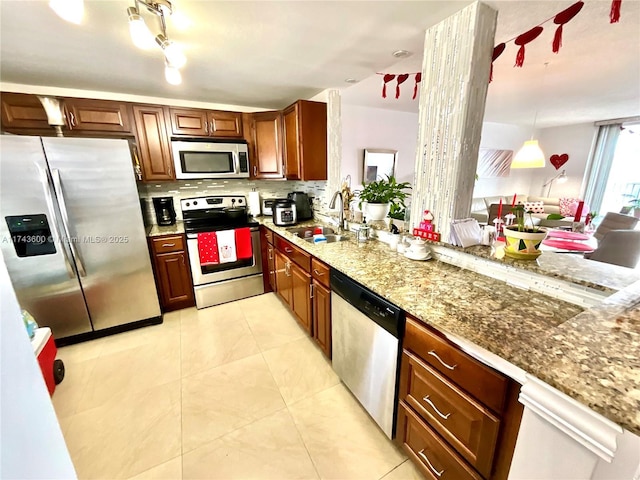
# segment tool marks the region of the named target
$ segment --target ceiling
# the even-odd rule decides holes
[[[181,86],[172,86],[164,82],[162,52],[136,50],[129,37],[126,10],[134,0],[85,0],[85,18],[80,26],[64,22],[41,0],[0,0],[0,82],[60,87],[265,108],[280,108],[329,88],[341,88],[344,103],[417,112],[417,100],[411,100],[412,78],[403,85],[401,99],[395,100],[392,86],[387,99],[381,99],[381,78],[376,72],[420,72],[425,30],[468,4],[472,1],[233,1],[173,0],[177,10],[191,22],[189,28],[181,30],[169,20],[168,35],[183,46],[188,58]],[[524,68],[512,68],[517,48],[512,42],[494,65],[494,80],[489,87],[485,121],[530,125],[537,108],[540,127],[640,115],[640,0],[624,0],[620,24],[608,24],[609,0],[586,0],[583,11],[564,27],[564,41],[560,54],[552,54],[550,45],[555,25],[548,23],[542,35],[527,47]],[[510,39],[567,7],[572,1],[495,0],[486,2],[499,11],[496,43]],[[390,54],[400,48],[414,53],[400,62]],[[157,31],[157,19],[146,14],[146,22]],[[346,77],[360,81],[352,87],[345,84]]]

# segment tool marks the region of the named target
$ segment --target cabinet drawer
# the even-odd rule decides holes
[[[400,388],[400,398],[411,407],[473,466],[487,479],[490,475],[499,430],[500,422],[486,407],[474,400],[412,354],[404,351],[402,357]]]
[[[470,467],[434,432],[402,401],[398,409],[398,429],[397,436],[404,449],[417,465],[427,478],[434,480],[482,480],[481,476]]]
[[[424,326],[408,316],[406,324],[406,332],[403,347],[416,355],[474,397],[496,412],[502,412],[504,408],[508,379],[479,362],[430,331]]]
[[[155,254],[165,253],[185,250],[183,235],[172,235],[168,236],[156,237],[152,238],[152,242],[153,250]]]
[[[263,226],[262,228],[263,230],[264,237],[268,243],[273,245],[274,241],[274,233],[270,230]]]
[[[314,279],[315,279],[328,288],[329,286],[329,275],[330,271],[329,266],[315,258],[312,258],[311,263],[311,272]]]
[[[281,237],[276,235],[275,238],[275,247],[281,252],[296,263],[308,273],[310,272],[311,259],[310,255]]]

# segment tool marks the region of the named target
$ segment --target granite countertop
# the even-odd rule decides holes
[[[411,315],[441,331],[462,338],[500,357],[561,391],[633,433],[640,434],[640,311],[640,282],[636,282],[609,297],[598,306],[585,311],[578,306],[537,293],[514,288],[501,281],[437,260],[417,262],[389,250],[388,245],[374,240],[360,245],[350,232],[348,241],[316,245],[307,242],[262,218],[261,223],[303,249],[394,303]]]
[[[146,227],[146,236],[149,237],[176,234],[185,234],[184,225],[182,221],[177,221],[174,225],[166,226],[160,226],[155,224],[150,226]]]

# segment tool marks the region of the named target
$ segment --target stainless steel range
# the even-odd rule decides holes
[[[183,215],[197,308],[204,308],[264,293],[261,252],[259,237],[259,224],[247,214],[246,198],[242,196],[217,196],[184,199],[180,202]]]

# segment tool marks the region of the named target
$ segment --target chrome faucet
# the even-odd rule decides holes
[[[347,230],[349,228],[345,228],[344,209],[344,202],[342,194],[338,189],[334,194],[330,202],[329,207],[331,209],[335,209],[336,198],[340,198],[340,205],[338,217],[338,229],[341,231]]]

